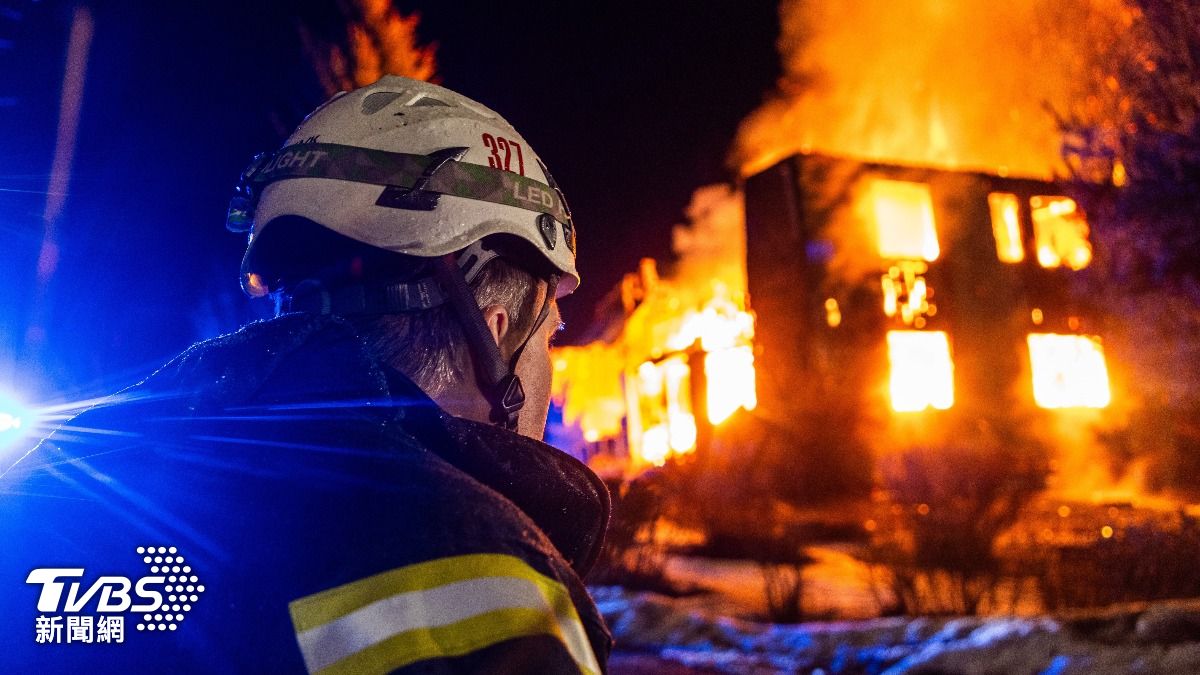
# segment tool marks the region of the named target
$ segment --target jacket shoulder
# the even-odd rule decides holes
[[[396,530],[390,550],[381,552],[376,571],[331,586],[325,585],[292,600],[288,606],[303,657],[311,673],[333,667],[332,672],[503,672],[600,673],[610,647],[610,638],[578,577],[534,522],[506,498],[432,454],[414,454],[400,460],[410,471],[406,488],[389,500]]]

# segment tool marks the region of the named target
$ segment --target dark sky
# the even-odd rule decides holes
[[[236,292],[236,272],[243,240],[223,230],[223,214],[234,178],[253,153],[280,145],[279,127],[289,128],[324,98],[298,40],[297,22],[330,34],[340,31],[335,0],[302,3],[213,1],[194,3],[93,0],[95,31],[70,197],[59,225],[62,264],[41,300],[34,300],[33,272],[42,228],[40,217],[51,159],[67,34],[74,3],[58,0],[8,0],[0,14],[0,235],[8,240],[0,252],[0,382],[10,377],[18,387],[79,393],[127,384],[190,343],[266,313]],[[756,106],[777,77],[775,2],[452,3],[397,2],[403,12],[419,11],[421,40],[435,42],[441,82],[498,110],[537,148],[568,196],[579,230],[582,289],[563,306],[571,335],[581,333],[596,301],[644,256],[668,257],[671,225],[679,221],[693,188],[726,178],[722,162],[739,119]],[[30,350],[24,333],[35,315],[43,316],[47,335],[42,350]]]

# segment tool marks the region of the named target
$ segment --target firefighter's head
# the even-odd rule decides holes
[[[549,393],[548,340],[559,323],[555,300],[573,291],[579,281],[575,266],[575,229],[562,194],[536,153],[511,126],[487,107],[442,87],[398,77],[385,77],[373,85],[336,96],[309,115],[279,151],[257,157],[244,173],[230,206],[228,227],[251,233],[242,269],[242,287],[252,296],[274,295],[282,310],[334,313],[354,322],[378,356],[408,376],[453,413],[508,425],[531,437],[541,435]]]

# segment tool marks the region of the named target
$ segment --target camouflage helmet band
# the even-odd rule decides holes
[[[544,213],[570,228],[571,218],[561,194],[555,187],[509,171],[458,161],[445,161],[445,157],[400,153],[331,143],[300,143],[257,156],[243,173],[228,212],[227,227],[235,231],[247,231],[252,228],[255,202],[266,186],[281,180],[296,178],[319,178],[340,180],[447,195],[516,207],[535,213]]]

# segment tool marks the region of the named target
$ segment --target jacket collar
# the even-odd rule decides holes
[[[182,361],[207,364],[205,379],[217,382],[217,390],[239,382],[237,390],[207,391],[208,398],[216,394],[223,404],[261,394],[260,387],[268,380],[287,383],[271,395],[301,401],[351,401],[358,414],[374,409],[383,429],[407,434],[445,461],[511,501],[535,522],[582,578],[597,559],[611,513],[608,488],[586,465],[554,447],[495,426],[451,416],[401,373],[375,360],[349,323],[335,316],[286,314],[271,320],[252,324],[234,333],[191,348]],[[311,374],[280,366],[285,363],[334,364],[328,372]],[[221,364],[220,370],[237,377],[217,377],[212,364]]]
[[[448,415],[402,374],[387,366],[383,366],[393,400],[406,402],[401,411],[403,429],[444,460],[510,500],[536,523],[581,577],[593,566],[600,552],[610,515],[609,490],[594,472],[575,458],[549,445],[493,425]]]

